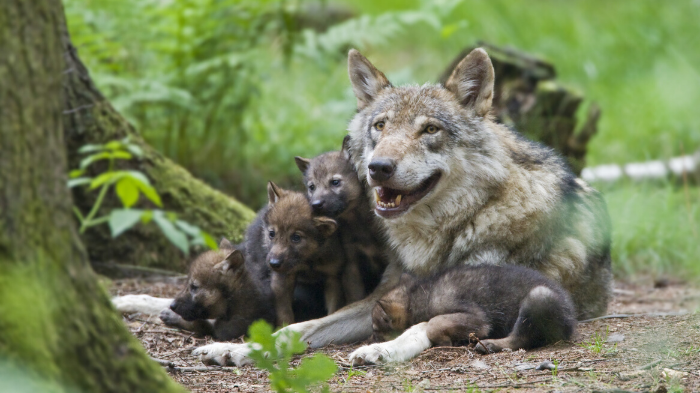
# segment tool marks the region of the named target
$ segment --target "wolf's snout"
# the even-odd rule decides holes
[[[379,181],[383,181],[387,180],[392,177],[395,170],[396,164],[394,160],[386,158],[374,158],[368,166],[369,172],[372,179]]]
[[[282,261],[281,259],[273,258],[269,260],[269,265],[273,268],[278,268],[282,265]]]
[[[317,213],[321,211],[324,205],[324,200],[314,200],[313,202],[312,200],[311,206],[315,213]]]

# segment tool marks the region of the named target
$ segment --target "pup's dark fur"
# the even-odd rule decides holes
[[[569,294],[558,284],[532,269],[515,266],[478,265],[474,266],[460,266],[429,278],[417,279],[405,274],[400,285],[378,301],[372,312],[373,329],[377,338],[391,332],[400,332],[411,326],[423,322],[428,322],[427,335],[433,345],[449,346],[467,340],[472,332],[481,340],[476,349],[483,353],[500,351],[506,347],[513,350],[534,348],[570,338],[576,326],[575,309]]]
[[[353,275],[358,269],[348,269],[336,230],[338,224],[331,218],[314,216],[306,197],[300,193],[281,189],[271,182],[268,185],[269,204],[259,212],[258,216],[248,231],[246,244],[251,258],[258,261],[263,260],[272,268],[271,279],[271,286],[274,297],[278,325],[293,323],[295,319],[292,307],[294,289],[297,283],[323,282],[325,305],[328,313],[332,313],[347,302],[356,301],[352,289],[347,283],[359,282],[362,278]]]
[[[348,266],[360,268],[363,281],[349,284],[354,288],[355,298],[359,299],[376,287],[388,262],[384,254],[385,240],[372,210],[366,197],[366,191],[352,164],[348,150],[349,137],[345,136],[341,151],[328,152],[311,159],[295,157],[296,163],[303,175],[309,201],[315,215],[331,217],[338,222],[338,231],[346,258],[349,262]]]
[[[170,305],[170,309],[163,310],[160,317],[167,324],[192,331],[199,335],[211,335],[216,341],[227,341],[244,335],[252,322],[262,318],[273,324],[275,323],[275,313],[272,309],[273,297],[270,287],[269,273],[260,264],[256,264],[244,257],[242,247],[232,245],[228,240],[223,239],[217,251],[207,251],[194,260],[190,267],[187,284]]]

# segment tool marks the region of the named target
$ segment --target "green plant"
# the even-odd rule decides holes
[[[142,155],[142,148],[126,139],[111,141],[105,144],[91,144],[81,147],[78,152],[87,156],[82,159],[78,169],[72,170],[69,175],[68,187],[88,186],[90,190],[99,190],[92,208],[85,215],[75,206],[74,212],[80,223],[79,233],[84,233],[88,228],[106,223],[109,225],[112,237],[116,237],[139,222],[146,224],[153,221],[173,244],[187,254],[191,245],[205,245],[213,249],[217,248],[216,242],[210,235],[197,227],[177,218],[177,214],[159,209],[132,209],[142,194],[157,207],[162,207],[161,198],[146,176],[142,172],[134,170],[119,170],[114,167],[117,160],[130,160],[135,157],[139,159]],[[113,209],[107,215],[96,217],[102,206],[108,191],[112,186],[123,207],[122,209]],[[95,163],[104,160],[108,161],[107,170],[93,178],[84,176],[88,168]]]
[[[403,390],[406,392],[414,392],[416,389],[416,387],[409,378],[404,378],[402,382]]]
[[[617,344],[615,344],[610,348],[605,348],[604,344],[607,340],[609,333],[609,327],[606,327],[605,333],[603,334],[596,332],[591,337],[589,340],[586,340],[579,344],[578,345],[591,351],[597,354],[606,354],[610,353],[615,352],[617,348]],[[555,370],[559,368],[557,367]]]
[[[343,380],[342,386],[344,387],[353,377],[358,376],[363,376],[367,374],[367,372],[363,370],[357,370],[350,368],[352,369],[348,370],[347,375]]]
[[[298,367],[290,369],[290,362],[293,355],[300,354],[306,350],[307,346],[300,338],[300,334],[289,330],[283,330],[274,335],[271,325],[261,320],[253,323],[248,330],[249,345],[252,350],[249,355],[257,367],[269,371],[270,388],[277,392],[308,392],[310,388],[326,381],[335,374],[337,367],[333,361],[325,355],[318,353],[301,361]],[[328,390],[326,385],[323,390]]]

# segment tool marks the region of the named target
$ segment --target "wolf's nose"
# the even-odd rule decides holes
[[[269,264],[272,268],[278,268],[282,265],[282,261],[280,259],[276,259],[276,258],[274,259],[270,259]]]
[[[316,212],[320,211],[324,205],[324,201],[322,200],[313,200],[311,204],[313,210]]]
[[[380,181],[384,181],[389,179],[393,175],[396,165],[394,160],[386,158],[375,158],[370,163],[368,167],[370,175],[374,180]]]

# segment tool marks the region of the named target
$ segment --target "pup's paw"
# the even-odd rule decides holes
[[[388,352],[383,347],[381,343],[364,346],[359,348],[350,354],[350,361],[353,366],[359,366],[369,364],[379,364],[388,361]]]
[[[173,299],[163,298],[158,298],[147,295],[126,295],[112,298],[112,302],[118,310],[123,313],[140,313],[153,315],[157,315],[164,309],[168,308]]]
[[[230,366],[241,366],[251,364],[252,360],[247,356],[250,351],[249,345],[245,344],[217,343],[213,343],[195,349],[192,353],[195,356],[199,356],[201,362],[207,365]]]
[[[179,326],[183,320],[181,316],[169,308],[161,310],[159,317],[166,325],[175,326]]]
[[[501,346],[494,342],[496,340],[491,340],[485,339],[487,340],[482,340],[474,347],[475,351],[479,352],[479,353],[484,355],[499,352],[503,349]]]

